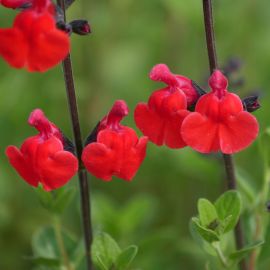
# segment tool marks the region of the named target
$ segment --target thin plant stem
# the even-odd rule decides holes
[[[74,269],[70,263],[67,252],[66,251],[62,235],[61,229],[61,225],[60,220],[58,216],[55,216],[54,219],[54,227],[57,244],[62,258],[63,263],[65,266],[67,270],[74,270]]]
[[[64,76],[67,97],[71,119],[72,126],[75,145],[76,154],[79,161],[79,167],[78,174],[80,191],[82,218],[84,237],[86,256],[87,270],[94,270],[91,256],[91,247],[93,239],[93,234],[91,216],[91,208],[90,193],[88,183],[87,174],[84,166],[81,160],[81,156],[83,147],[78,111],[75,89],[71,60],[69,53],[68,56],[64,60],[62,64]],[[61,8],[63,12],[64,16],[64,20],[66,21],[65,7],[65,0],[57,0],[58,4]]]
[[[224,255],[222,251],[218,242],[214,242],[212,245],[214,248],[219,259],[221,263],[224,268],[228,268],[229,266],[227,260],[227,259]]]
[[[212,74],[213,71],[218,68],[217,58],[216,53],[215,42],[213,22],[212,7],[212,0],[203,0],[203,7],[204,19],[206,39],[208,54],[210,73]],[[232,155],[227,154],[223,154],[224,165],[227,177],[227,181],[228,189],[235,189],[237,188],[234,164]],[[240,249],[244,247],[244,241],[243,232],[240,219],[236,226],[234,231],[236,244],[237,249]],[[247,262],[243,259],[240,263],[241,270],[248,270]]]

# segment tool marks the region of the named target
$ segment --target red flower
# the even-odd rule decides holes
[[[28,123],[39,131],[39,134],[25,140],[20,149],[14,146],[8,146],[6,150],[6,154],[8,157],[11,164],[23,179],[32,186],[37,187],[40,182],[46,191],[49,191],[60,187],[67,183],[74,175],[78,169],[78,159],[71,153],[64,150],[64,138],[60,130],[46,118],[41,110],[37,109],[31,113]]]
[[[114,175],[125,180],[129,181],[133,178],[144,158],[146,153],[147,137],[138,138],[134,130],[126,126],[121,125],[120,122],[128,113],[128,108],[125,102],[121,100],[117,100],[114,104],[110,112],[101,122],[98,128],[97,138],[96,142],[89,143],[83,150],[82,159],[83,162],[88,171],[97,177],[106,181],[110,181]]]
[[[220,151],[226,154],[231,154],[239,151],[250,145],[255,139],[258,133],[259,128],[256,118],[249,113],[244,111],[242,102],[237,95],[228,92],[227,87],[228,82],[225,76],[218,70],[216,70],[209,79],[209,84],[212,90],[211,92],[202,96],[196,105],[195,111],[187,116],[182,125],[182,137],[189,146],[200,152],[205,153]]]
[[[9,8],[10,8],[14,9],[19,8],[27,4],[29,4],[33,1],[31,0],[0,0],[0,4],[1,4],[6,7]]]
[[[66,57],[70,49],[69,38],[66,33],[57,29],[54,17],[54,8],[51,1],[39,0],[35,0],[31,8],[18,14],[16,17],[12,28],[0,29],[0,54],[12,67],[19,68],[25,67],[30,71],[45,71],[56,65]]]
[[[183,76],[172,74],[166,65],[160,64],[153,68],[150,74],[150,79],[157,81],[161,81],[169,85],[167,87],[153,92],[148,101],[148,104],[144,103],[139,103],[136,107],[134,116],[136,124],[143,134],[149,137],[149,140],[158,145],[166,144],[169,148],[180,148],[186,145],[181,136],[180,129],[183,121],[188,114],[187,106],[193,104],[198,99],[198,95],[195,89],[193,88],[191,80]]]

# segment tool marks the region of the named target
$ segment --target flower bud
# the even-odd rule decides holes
[[[249,112],[253,112],[260,108],[261,106],[258,101],[258,96],[256,95],[252,96],[250,96],[243,99],[242,101],[244,109]]]
[[[72,32],[77,34],[80,35],[86,35],[91,33],[91,28],[87,20],[75,20],[73,21],[72,21],[68,24],[71,26]]]

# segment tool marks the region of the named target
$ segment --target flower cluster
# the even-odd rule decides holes
[[[56,26],[56,8],[50,0],[1,0],[1,4],[10,8],[24,8],[15,18],[11,28],[0,29],[0,56],[8,62],[12,67],[19,68],[25,68],[29,71],[45,71],[54,66],[64,59],[67,55],[70,49],[70,41],[67,33],[58,29]]]
[[[182,76],[172,74],[166,65],[160,64],[153,68],[150,74],[150,79],[158,81],[162,81],[168,85],[167,87],[153,92],[147,103],[139,103],[135,110],[134,116],[136,124],[143,134],[149,137],[149,140],[158,145],[164,144],[171,148],[181,148],[187,145],[202,153],[207,153],[221,151],[222,153],[229,154],[235,153],[249,146],[255,139],[258,133],[259,128],[256,118],[248,112],[258,108],[257,98],[242,102],[240,98],[235,94],[228,92],[227,88],[228,82],[225,76],[218,70],[214,71],[209,80],[209,84],[211,92],[200,96],[191,80]],[[188,110],[189,106],[195,104],[195,112]]]
[[[191,80],[183,76],[172,74],[166,65],[160,63],[151,70],[150,79],[166,83],[167,87],[154,91],[151,95],[147,103],[139,103],[135,109],[134,116],[136,124],[145,136],[138,138],[134,130],[120,123],[123,118],[128,115],[128,106],[123,100],[117,100],[108,114],[102,119],[88,138],[80,158],[87,170],[95,176],[105,181],[111,181],[112,175],[130,182],[134,177],[146,154],[146,148],[148,140],[158,145],[165,145],[171,148],[181,148],[188,146],[202,153],[208,153],[220,151],[226,154],[231,154],[239,151],[250,145],[256,138],[259,128],[256,118],[249,113],[259,108],[259,104],[256,96],[248,97],[242,101],[236,94],[230,93],[227,89],[228,82],[225,76],[218,70],[214,71],[209,80],[210,92],[206,93]],[[9,146],[6,151],[9,161],[26,182],[35,187],[41,183],[45,190],[49,191],[62,186],[73,177],[78,169],[78,160],[73,151],[73,145],[54,124],[47,119],[41,110],[37,109],[31,113],[28,123],[39,131],[38,135],[28,138],[19,149],[14,146]]]
[[[27,138],[19,149],[14,146],[7,147],[6,151],[9,161],[19,174],[26,182],[35,187],[42,183],[44,190],[49,191],[58,188],[64,185],[74,176],[78,169],[78,161],[73,152],[73,145],[63,134],[60,129],[48,120],[40,109],[36,109],[30,115],[28,123],[39,131],[38,135]],[[108,115],[101,121],[96,130],[95,139],[88,143],[85,147],[82,154],[82,160],[87,170],[100,179],[107,181],[111,180],[113,175],[123,179],[129,181],[134,177],[146,154],[147,137],[138,138],[134,130],[126,126],[121,125],[120,122],[128,113],[128,107],[123,100],[116,101]]]

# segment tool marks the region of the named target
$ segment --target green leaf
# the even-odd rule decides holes
[[[233,190],[231,190],[226,192],[219,197],[215,203],[215,205],[219,219],[223,222],[224,229],[223,227],[223,233],[229,232],[231,230],[235,227],[239,218],[241,210],[241,198],[238,192]]]
[[[76,189],[74,188],[65,188],[67,187],[60,189],[57,190],[57,193],[53,202],[53,206],[52,204],[53,209],[52,210],[56,213],[57,213],[61,214],[67,207],[74,197],[76,192]]]
[[[94,241],[92,247],[92,254],[94,263],[102,270],[106,270],[111,268],[114,263],[115,263],[117,258],[120,254],[121,253],[121,249],[120,248],[116,242],[109,234],[105,233],[99,233],[94,237]]]
[[[51,209],[51,205],[53,198],[52,199],[52,194],[51,192],[47,192],[43,189],[42,185],[39,185],[35,190],[37,194],[39,200],[41,204],[45,209],[49,210]]]
[[[229,257],[234,263],[238,263],[240,261],[252,251],[257,248],[264,244],[264,241],[259,241],[255,243],[247,246],[240,250],[238,250],[230,254]]]
[[[75,247],[73,252],[70,257],[70,260],[73,262],[74,266],[74,267],[76,270],[85,257],[85,244],[83,239],[82,239],[77,242],[77,246]]]
[[[33,236],[32,241],[32,247],[34,255],[34,257],[51,258],[58,258],[60,257],[60,253],[58,244],[56,239],[55,232],[53,227],[44,227],[35,232]],[[78,241],[71,236],[67,231],[62,231],[62,236],[66,250],[68,255],[71,256],[75,249]]]
[[[209,201],[206,199],[199,199],[198,204],[198,209],[200,222],[203,227],[208,227],[209,225],[217,220],[218,216],[214,205]]]
[[[196,230],[201,237],[205,240],[210,243],[217,241],[220,241],[219,237],[216,232],[210,229],[204,228],[206,227],[201,226],[199,219],[195,217],[194,216],[191,220]]]
[[[217,256],[216,252],[213,247],[211,243],[206,242],[198,232],[196,224],[190,219],[189,225],[189,229],[193,239],[204,251],[212,256]]]
[[[138,250],[137,246],[133,245],[131,246],[130,246],[124,250],[122,252],[118,257],[115,263],[115,269],[120,270],[126,270],[135,257],[138,251]]]
[[[49,211],[58,214],[62,214],[65,209],[74,197],[76,190],[73,188],[68,188],[64,187],[50,192],[45,191],[42,187],[41,184],[36,190],[39,199],[42,206]]]

